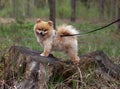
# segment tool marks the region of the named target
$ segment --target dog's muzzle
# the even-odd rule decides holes
[[[39,34],[40,36],[44,36],[46,34],[44,32],[40,32]]]

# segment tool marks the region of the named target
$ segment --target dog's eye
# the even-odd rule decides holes
[[[47,31],[47,29],[44,29],[44,31]]]
[[[40,28],[37,30],[42,30]]]

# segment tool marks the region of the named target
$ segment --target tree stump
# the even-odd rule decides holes
[[[12,89],[47,89],[47,81],[48,83],[51,79],[54,81],[58,78],[62,76],[63,80],[64,80],[71,76],[77,71],[80,71],[77,69],[82,67],[86,68],[89,67],[90,64],[94,64],[100,67],[102,71],[106,73],[114,78],[118,80],[120,80],[120,66],[119,66],[115,64],[101,51],[97,51],[93,52],[80,56],[80,60],[81,59],[78,65],[73,65],[71,62],[67,61],[62,61],[51,54],[47,57],[44,57],[40,56],[41,51],[35,51],[28,48],[17,46],[12,46],[9,51],[9,57],[7,62],[6,60],[5,73],[5,80],[13,80],[15,81],[11,83],[13,84],[9,84],[14,88]],[[5,89],[7,89],[6,87]]]

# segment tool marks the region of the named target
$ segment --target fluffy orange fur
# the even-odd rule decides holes
[[[39,19],[36,22],[35,26],[34,24],[34,32],[38,42],[44,47],[44,49],[43,53],[39,54],[42,56],[48,56],[51,52],[52,51],[61,51],[65,52],[69,59],[73,61],[74,63],[78,63],[80,59],[79,60],[78,53],[78,47],[77,38],[76,36],[68,37],[62,37],[60,36],[64,34],[67,35],[72,34],[76,34],[78,33],[75,28],[74,28],[70,25],[63,25],[58,27],[57,30],[54,30],[53,27],[53,22],[51,21],[46,22]]]

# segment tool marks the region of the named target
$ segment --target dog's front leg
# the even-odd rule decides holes
[[[44,49],[43,53],[39,54],[42,56],[47,56],[45,57],[49,56],[49,55],[51,51],[51,46],[53,45],[49,44],[45,44],[44,47]]]

